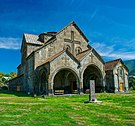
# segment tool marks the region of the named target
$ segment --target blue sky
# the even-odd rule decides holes
[[[90,41],[90,45],[96,49],[98,53],[102,55],[106,61],[118,58],[125,60],[135,59],[135,9],[134,4],[135,6],[135,0],[0,0],[0,60],[0,71],[7,73],[12,71],[16,72],[16,68],[20,63],[20,49],[22,38],[23,33],[39,34],[43,32],[50,31],[58,31],[74,20],[79,26],[86,35]]]

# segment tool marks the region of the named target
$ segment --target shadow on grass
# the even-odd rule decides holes
[[[86,104],[90,103],[90,101],[85,101],[84,104]]]
[[[20,97],[28,97],[32,95],[29,95],[25,92],[18,92],[6,90],[0,90],[0,94],[5,94],[14,95]]]

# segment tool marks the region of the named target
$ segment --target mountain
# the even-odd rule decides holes
[[[125,65],[128,67],[129,71],[129,75],[135,75],[135,58],[134,60],[130,60],[124,61]]]

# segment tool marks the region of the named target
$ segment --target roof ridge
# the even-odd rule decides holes
[[[76,21],[73,21],[71,22],[59,31],[55,34],[57,35],[70,25],[73,24],[71,25],[75,25],[73,26],[79,31],[77,32],[81,32],[80,33],[88,43],[89,40],[88,39],[83,32],[75,22]]]
[[[56,33],[56,35],[60,33],[61,32],[70,25],[76,22],[73,21],[71,22],[59,31]]]
[[[64,48],[63,50],[54,55],[50,57],[46,60],[46,63],[53,60],[63,53],[65,52]]]
[[[70,55],[77,61],[75,62],[79,62],[80,61],[76,58],[78,57],[75,57],[67,48],[65,51],[68,55],[69,52],[69,56]]]
[[[61,55],[66,52],[67,55],[70,55],[72,56],[72,57],[71,57],[69,56],[71,59],[73,56],[73,58],[77,61],[74,61],[78,63],[80,62],[76,59],[77,58],[72,55],[72,52],[71,54],[68,50],[64,49],[63,50],[52,56],[48,58],[47,59],[44,63],[37,67],[40,67],[47,63],[52,61]],[[68,53],[69,53],[70,54],[68,54]]]
[[[78,55],[88,51],[89,50],[93,49],[92,47],[91,49],[89,48],[77,54]]]
[[[39,36],[34,34],[29,33],[22,33],[25,35],[30,35]]]
[[[90,50],[91,52],[93,48],[89,49],[88,49],[84,51],[83,52],[78,54],[76,57],[77,60],[79,61],[83,60],[85,56],[89,54]]]
[[[117,58],[119,59],[111,60],[104,63],[109,63],[117,61],[120,61],[121,59],[122,58]]]

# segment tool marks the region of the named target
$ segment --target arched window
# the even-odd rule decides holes
[[[121,77],[123,77],[124,73],[124,71],[122,67],[119,67],[118,70],[118,75]]]
[[[76,51],[76,54],[80,53],[81,51],[82,53],[82,49],[79,47],[77,47],[75,51]]]
[[[69,45],[65,45],[65,49],[69,51],[70,53],[71,51],[71,47]]]

